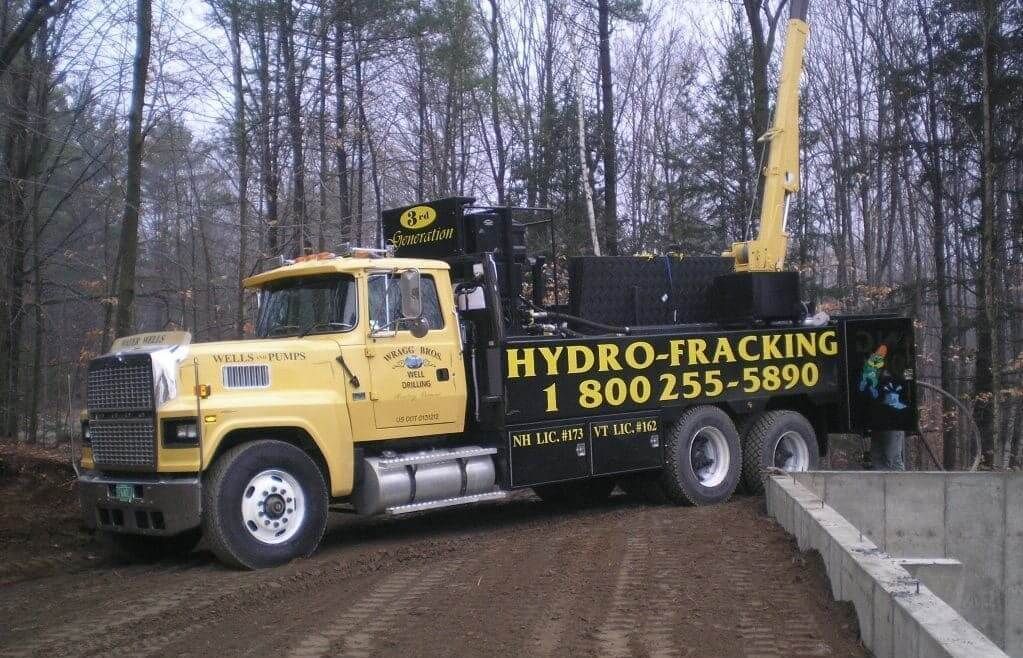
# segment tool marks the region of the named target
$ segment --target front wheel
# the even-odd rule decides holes
[[[291,444],[273,440],[260,440],[232,448],[217,460],[209,473],[204,491],[204,530],[212,550],[222,561],[237,567],[253,569],[277,566],[296,558],[310,555],[317,547],[325,531],[328,508],[328,493],[322,472],[309,455]]]
[[[668,502],[689,505],[708,505],[727,501],[735,490],[739,480],[741,467],[741,450],[738,434],[732,421],[726,413],[716,407],[704,405],[688,409],[668,432],[665,448],[665,466],[657,485]]]
[[[742,477],[745,490],[752,494],[761,494],[764,490],[764,478],[768,469],[773,468],[788,472],[797,472],[815,469],[819,462],[819,448],[815,432],[809,420],[800,413],[789,410],[779,410],[764,413],[756,419],[743,439],[744,456]]]

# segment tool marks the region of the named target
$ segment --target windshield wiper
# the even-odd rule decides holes
[[[316,323],[314,322],[309,325],[299,334],[298,338],[303,338],[315,330],[323,328],[328,329],[334,329],[349,330],[355,326],[349,323],[335,322],[322,322]]]

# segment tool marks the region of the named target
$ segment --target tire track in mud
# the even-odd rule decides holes
[[[679,596],[669,568],[675,550],[664,531],[664,521],[652,521],[651,511],[643,511],[634,518],[635,527],[631,528],[626,538],[609,609],[603,622],[593,635],[596,642],[595,653],[616,658],[640,654],[654,656],[682,656],[688,653],[673,640],[674,614]],[[644,604],[637,606],[639,600]]]
[[[0,617],[7,618],[24,609],[24,602],[18,599],[19,592],[37,590],[57,582],[59,577],[65,580],[59,594],[63,602],[93,600],[107,589],[123,591],[123,583],[125,579],[162,578],[173,578],[179,573],[193,570],[197,567],[210,564],[210,560],[199,555],[187,558],[172,559],[144,564],[124,564],[98,563],[78,571],[64,569],[52,574],[35,575],[13,582],[0,584],[0,591],[5,594],[0,600]]]
[[[68,557],[61,556],[57,557],[42,557],[30,558],[14,562],[0,563],[0,588],[21,582],[63,574],[76,574],[103,566],[103,561],[97,557],[89,556]]]
[[[644,507],[617,498],[588,510],[564,511],[533,501],[390,521],[336,526],[318,555],[277,569],[249,573],[226,570],[201,551],[188,560],[107,568],[14,584],[0,589],[0,656],[49,655],[385,655],[430,656],[434,655],[659,656],[776,656],[863,655],[849,611],[830,601],[820,565],[793,558],[792,542],[759,511],[759,501],[743,500],[711,508]]]
[[[198,574],[187,572],[176,580],[172,577],[166,587],[134,585],[135,594],[141,589],[145,593],[137,598],[117,596],[118,604],[90,609],[93,615],[78,615],[62,625],[49,625],[49,632],[27,632],[14,639],[15,646],[0,650],[0,658],[40,655],[85,654],[107,654],[129,646],[136,647],[131,653],[142,653],[147,646],[164,649],[170,644],[189,637],[243,608],[248,609],[271,593],[293,597],[302,595],[311,589],[338,582],[379,561],[382,553],[400,563],[424,554],[422,549],[400,548],[396,550],[369,553],[343,564],[336,564],[328,554],[297,562],[272,572],[233,572],[211,567]],[[451,540],[437,545],[432,552],[441,553],[461,540]],[[190,582],[183,585],[177,584],[186,579]]]
[[[614,526],[601,528],[599,523],[594,523],[580,534],[573,534],[572,539],[564,551],[577,567],[577,571],[560,570],[557,577],[550,585],[551,596],[545,597],[541,612],[523,653],[544,657],[560,655],[559,651],[575,615],[579,617],[586,623],[587,616],[592,615],[597,601],[604,592],[580,584],[600,580],[596,577],[605,570],[621,550],[622,543]]]
[[[17,647],[0,652],[1,657],[46,654],[58,654],[68,649],[75,653],[88,653],[102,647],[116,649],[119,645],[112,640],[118,637],[140,638],[145,634],[149,625],[162,619],[170,612],[186,606],[205,606],[220,596],[245,588],[251,581],[247,574],[238,575],[225,591],[196,574],[188,574],[189,584],[175,586],[172,579],[166,587],[159,587],[166,575],[173,578],[173,574],[162,574],[143,595],[137,598],[124,598],[124,592],[111,592],[111,598],[100,598],[94,589],[88,596],[96,603],[103,603],[91,609],[92,615],[78,615],[47,633],[36,634],[27,640],[23,639]]]
[[[531,628],[539,624],[546,593],[551,591],[552,579],[564,566],[559,557],[565,555],[572,537],[547,519],[509,533],[504,532],[480,539],[474,546],[473,557],[422,597],[420,608],[402,619],[401,636],[386,649],[389,654],[410,654],[420,656],[448,656],[452,654],[450,637],[465,635],[459,652],[470,655],[526,655],[524,648]]]
[[[201,565],[208,565],[208,560],[197,557],[187,561],[161,562],[145,565],[133,565],[72,575],[65,581],[54,578],[19,584],[6,589],[2,598],[10,604],[0,605],[0,636],[21,640],[17,647],[0,647],[0,657],[29,655],[38,650],[42,643],[61,643],[65,638],[76,639],[92,625],[117,615],[130,619],[133,607],[140,605],[146,607],[159,606],[169,595],[154,593],[173,589],[179,574],[188,573],[190,578],[196,578],[195,569]],[[144,580],[149,586],[139,590],[147,595],[131,605],[124,601],[126,581],[131,583]],[[40,633],[40,611],[25,606],[26,594],[48,605],[45,621],[50,633]],[[22,632],[31,634],[29,640],[19,637]]]
[[[403,615],[407,615],[423,595],[441,584],[461,568],[466,558],[458,558],[435,570],[428,565],[424,569],[408,570],[392,575],[342,615],[331,622],[328,628],[307,637],[303,642],[287,653],[290,658],[314,658],[322,656],[349,656],[353,658],[363,658],[374,655],[374,648],[382,633],[394,628]]]
[[[736,566],[732,571],[730,583],[738,596],[743,596],[743,605],[737,610],[737,627],[743,639],[745,658],[769,658],[799,656],[829,656],[834,652],[827,642],[821,638],[819,624],[813,617],[803,614],[795,614],[782,626],[758,623],[759,611],[767,606],[798,612],[805,606],[805,593],[796,590],[791,584],[781,583],[772,587],[769,592],[758,591],[752,570],[744,566]]]

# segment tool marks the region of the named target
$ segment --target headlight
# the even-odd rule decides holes
[[[91,435],[89,427],[89,424],[87,420],[83,420],[81,423],[81,441],[84,446],[91,446]]]
[[[198,445],[198,426],[197,419],[193,418],[187,418],[185,419],[175,419],[164,421],[163,426],[163,444],[167,447],[194,447]]]

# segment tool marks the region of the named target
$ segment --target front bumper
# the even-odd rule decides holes
[[[164,478],[150,479],[129,476],[121,477],[102,476],[92,473],[82,473],[79,478],[79,494],[84,522],[88,527],[105,531],[160,536],[174,535],[199,526],[201,522],[201,485],[199,477]],[[117,497],[118,484],[132,486],[133,494],[130,503]]]

